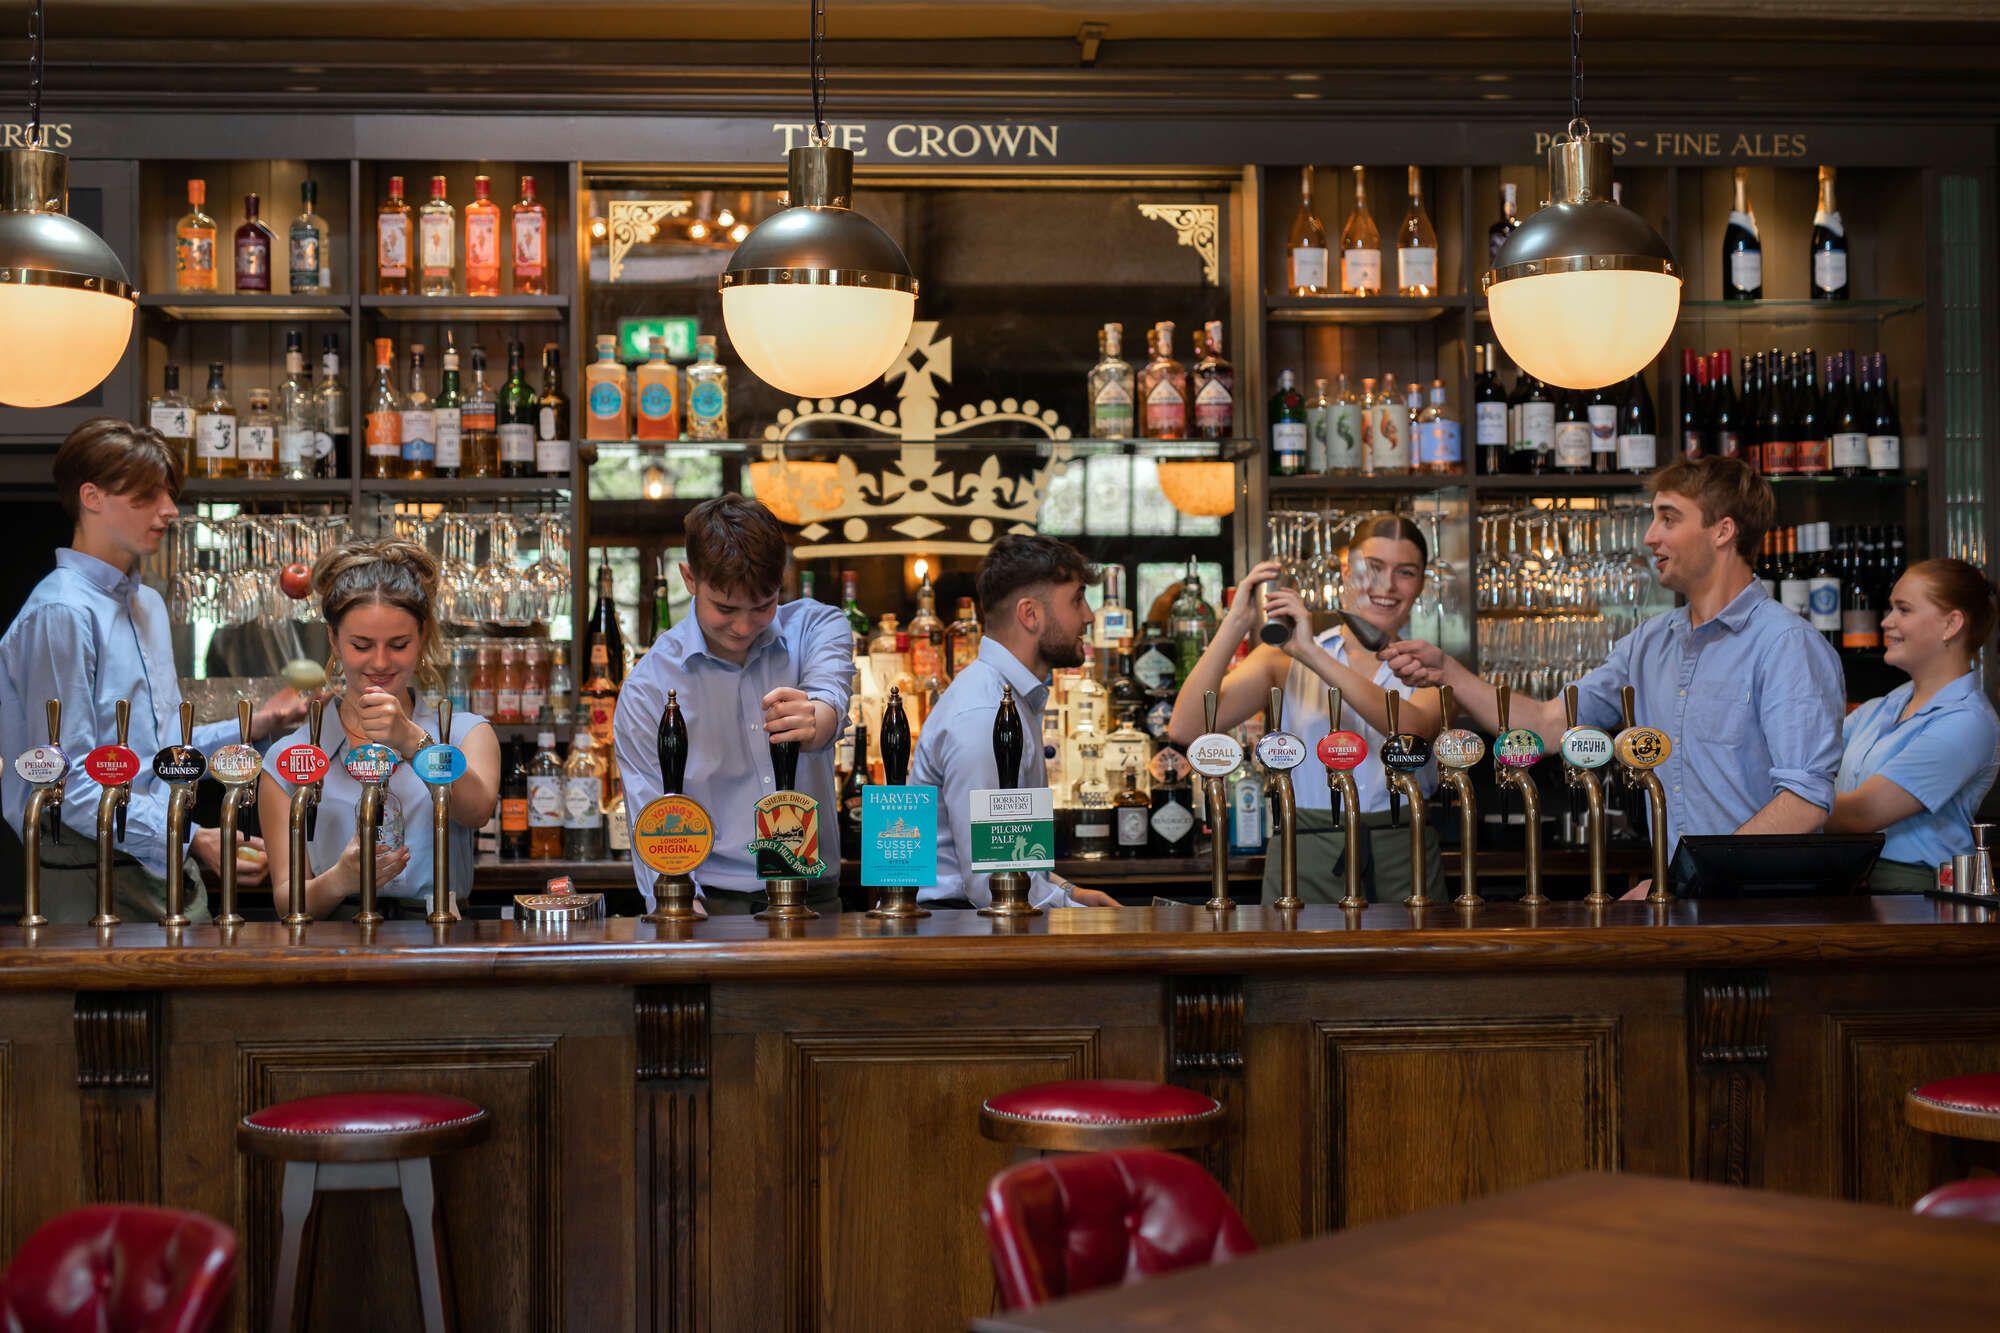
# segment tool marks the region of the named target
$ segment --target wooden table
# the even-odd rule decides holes
[[[1616,1328],[1621,1329],[1993,1329],[2000,1326],[2000,1226],[1919,1218],[1899,1210],[1633,1175],[1580,1174],[1265,1251],[1252,1257],[974,1323],[987,1333],[1053,1333],[1175,1329],[1179,1333],[1304,1329]]]

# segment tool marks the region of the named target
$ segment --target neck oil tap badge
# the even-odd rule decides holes
[[[1454,769],[1468,769],[1477,765],[1485,755],[1485,742],[1477,733],[1461,728],[1451,728],[1441,732],[1434,741],[1434,753],[1441,766]]]
[[[819,804],[815,799],[795,791],[777,791],[763,797],[755,804],[753,825],[756,835],[747,845],[747,850],[758,854],[758,875],[763,878],[819,877],[826,868],[819,855],[820,843]]]

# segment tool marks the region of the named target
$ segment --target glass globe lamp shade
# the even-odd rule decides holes
[[[1494,335],[1522,371],[1556,387],[1587,390],[1618,383],[1645,369],[1667,343],[1678,316],[1683,285],[1670,250],[1646,220],[1610,200],[1611,152],[1607,142],[1585,136],[1561,139],[1549,150],[1553,201],[1526,220],[1504,244],[1484,282]]]
[[[1237,499],[1236,467],[1232,462],[1213,460],[1161,460],[1157,466],[1157,478],[1163,494],[1178,512],[1192,517],[1222,517],[1234,513]]]
[[[899,247],[879,226],[851,209],[852,152],[823,144],[794,147],[789,154],[789,206],[759,223],[737,247],[720,282],[724,320],[733,348],[751,372],[780,391],[803,398],[840,397],[878,380],[903,351],[913,322],[917,284]]]
[[[99,385],[117,365],[129,345],[135,309],[133,291],[114,252],[98,235],[66,214],[67,159],[63,154],[38,147],[0,152],[0,402],[19,407],[45,407],[72,401]]]
[[[799,527],[820,514],[839,508],[844,500],[844,487],[840,484],[839,465],[833,462],[779,459],[750,462],[746,468],[751,494],[781,522]]]

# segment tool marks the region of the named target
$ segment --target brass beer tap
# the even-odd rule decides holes
[[[125,811],[130,798],[130,783],[137,771],[137,757],[125,748],[129,728],[130,702],[121,698],[115,705],[116,738],[115,747],[127,761],[125,779],[105,785],[101,794],[97,815],[97,910],[89,924],[98,927],[111,927],[122,923],[113,909],[114,899],[113,869],[116,843],[122,841],[125,831]],[[178,849],[169,847],[168,860],[170,865]]]
[[[907,784],[911,750],[911,741],[907,718],[898,689],[892,687],[884,707],[880,741],[887,786],[903,786]],[[912,920],[930,916],[931,912],[916,903],[917,886],[882,886],[878,891],[878,898],[867,914],[870,918],[893,920]],[[856,765],[865,765],[866,755],[856,754]]]
[[[1509,728],[1510,689],[1503,684],[1496,689],[1496,707],[1499,732],[1494,749],[1497,782],[1503,787],[1515,791],[1521,799],[1525,822],[1525,892],[1521,904],[1531,908],[1547,905],[1549,900],[1541,891],[1541,832],[1539,795],[1531,770],[1543,755],[1543,744],[1539,735],[1531,730]]]
[[[1304,746],[1283,730],[1283,687],[1271,687],[1270,692],[1270,729],[1258,744],[1258,752],[1268,771],[1266,784],[1278,822],[1278,851],[1280,867],[1280,897],[1271,905],[1282,910],[1296,909],[1303,905],[1298,893],[1297,843],[1298,826],[1296,798],[1291,771],[1304,758]]]
[[[1635,725],[1635,690],[1629,685],[1620,689],[1624,728],[1613,741],[1617,759],[1627,788],[1644,791],[1647,801],[1653,872],[1647,902],[1663,905],[1673,899],[1668,887],[1668,832],[1664,786],[1655,769],[1671,755],[1672,745],[1666,734],[1655,728]]]
[[[1425,857],[1426,805],[1416,774],[1429,763],[1432,749],[1429,742],[1413,734],[1399,732],[1400,695],[1394,690],[1387,690],[1385,696],[1388,730],[1381,754],[1392,796],[1401,796],[1410,806],[1412,892],[1404,902],[1411,908],[1420,910],[1428,905]]]
[[[678,703],[677,691],[670,689],[656,734],[656,754],[662,774],[662,796],[642,810],[640,819],[641,837],[635,839],[634,854],[651,866],[641,839],[653,820],[665,821],[670,813],[685,827],[697,827],[702,831],[691,838],[705,836],[712,841],[712,827],[706,812],[684,795],[685,771],[690,752],[689,733]],[[691,871],[706,856],[709,843],[703,843],[692,853],[661,861],[669,868],[656,870],[654,910],[643,919],[658,924],[692,922],[701,919],[697,907],[697,889]],[[669,797],[678,799],[663,806]]]
[[[1215,732],[1219,701],[1215,690],[1208,690],[1204,699],[1205,732],[1189,748],[1189,762],[1201,774],[1204,798],[1210,825],[1211,897],[1205,906],[1213,912],[1232,911],[1235,905],[1229,893],[1227,877],[1229,806],[1226,790],[1226,780],[1242,762],[1242,748],[1235,738]]]
[[[812,880],[797,874],[764,879],[768,903],[765,910],[756,914],[756,919],[784,923],[816,919],[819,914],[806,903]],[[770,743],[776,793],[792,793],[796,791],[796,772],[800,748],[799,741]]]
[[[1592,907],[1607,905],[1611,900],[1606,888],[1605,845],[1605,804],[1602,778],[1597,769],[1611,760],[1611,739],[1597,728],[1577,726],[1578,691],[1574,684],[1564,689],[1564,702],[1567,728],[1561,741],[1566,783],[1583,791],[1586,804],[1586,838],[1589,859],[1590,889],[1584,901]]]
[[[997,713],[993,735],[993,750],[1001,790],[1017,789],[1024,744],[1024,727],[1016,707],[1011,685],[1003,684],[1003,692]],[[1030,877],[1024,871],[997,871],[989,875],[989,905],[977,909],[979,915],[1002,918],[1026,918],[1041,915],[1043,910],[1029,903]]]
[[[155,774],[169,784],[170,792],[166,815],[165,909],[161,924],[171,932],[191,924],[185,913],[185,843],[196,786],[207,767],[205,759],[192,745],[193,703],[183,699],[179,709],[181,740],[179,745],[166,748],[154,757]]]
[[[427,785],[432,804],[433,876],[431,909],[425,920],[433,926],[448,925],[455,919],[451,909],[449,885],[449,798],[452,785],[464,771],[464,756],[450,742],[452,710],[450,698],[441,695],[437,702],[439,735],[438,743],[421,751],[412,758],[419,776]]]
[[[250,742],[252,707],[248,700],[238,700],[239,739],[236,744],[222,747],[210,758],[211,773],[226,786],[220,809],[219,828],[221,846],[218,927],[226,929],[242,925],[245,919],[238,911],[237,859],[235,853],[238,824],[242,809],[256,799],[256,782],[261,769],[261,755]]]
[[[1360,842],[1362,831],[1358,790],[1351,771],[1367,756],[1366,740],[1359,734],[1343,730],[1341,691],[1330,685],[1327,690],[1330,732],[1318,744],[1318,754],[1327,771],[1332,811],[1345,838],[1343,867],[1346,891],[1337,905],[1352,912],[1364,909],[1369,903],[1361,891],[1360,866]]]
[[[1434,747],[1440,770],[1440,782],[1456,796],[1460,811],[1461,857],[1461,891],[1454,903],[1461,908],[1479,907],[1484,902],[1477,890],[1477,846],[1479,825],[1473,784],[1468,771],[1484,757],[1486,745],[1477,733],[1455,727],[1456,710],[1450,686],[1439,686],[1439,700],[1444,729],[1437,738]]]
[[[46,747],[35,747],[15,760],[16,773],[32,786],[25,809],[22,830],[25,854],[25,891],[23,913],[18,923],[24,929],[31,929],[48,923],[41,911],[41,874],[40,847],[43,828],[47,823],[51,841],[60,843],[62,824],[61,811],[70,763],[60,744],[61,700],[46,700],[46,716],[49,739]]]
[[[280,758],[280,771],[294,781],[289,810],[288,911],[282,923],[295,929],[308,925],[312,919],[306,908],[307,845],[312,836],[322,789],[321,782],[330,760],[319,745],[325,706],[325,699],[315,698],[309,702],[308,739],[303,745],[291,747]],[[287,762],[295,758],[306,765],[303,769],[294,768]]]

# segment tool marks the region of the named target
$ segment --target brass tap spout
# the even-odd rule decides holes
[[[165,913],[160,924],[168,930],[177,930],[191,923],[185,912],[185,842],[196,786],[194,782],[176,781],[171,783],[166,818]],[[182,747],[192,747],[193,703],[183,699],[179,709]]]
[[[1389,769],[1385,767],[1388,787],[1393,794],[1401,796],[1409,804],[1411,837],[1411,892],[1404,902],[1413,909],[1420,909],[1428,905],[1425,857],[1426,803],[1420,786],[1414,773]],[[1400,735],[1399,718],[1400,696],[1394,689],[1384,692],[1389,737]]]
[[[219,832],[222,851],[220,859],[220,911],[216,917],[217,926],[225,929],[242,925],[245,919],[237,909],[237,868],[235,851],[240,813],[256,799],[257,786],[254,780],[246,782],[235,782],[227,785],[221,803],[219,819]],[[249,700],[238,700],[239,745],[250,744],[252,708]]]
[[[1441,746],[1439,770],[1441,784],[1452,792],[1458,803],[1460,814],[1461,891],[1454,903],[1462,908],[1477,907],[1484,902],[1477,890],[1477,860],[1478,818],[1474,788],[1465,764],[1447,762]],[[1456,710],[1450,686],[1439,686],[1440,710],[1444,728],[1448,731],[1455,726]],[[1477,755],[1472,755],[1469,761],[1477,763]]]
[[[18,923],[25,930],[47,924],[47,918],[41,913],[41,871],[40,848],[44,822],[51,824],[49,835],[52,841],[60,842],[62,822],[61,811],[66,792],[66,772],[53,781],[37,784],[29,795],[22,826],[25,855],[25,892],[23,912]],[[61,701],[54,699],[46,700],[46,715],[50,748],[60,752]]]
[[[378,845],[383,801],[382,783],[362,782],[356,810],[360,907],[353,921],[364,928],[380,924],[384,919],[378,908],[375,858]]]
[[[1227,878],[1229,807],[1225,777],[1221,775],[1204,775],[1202,781],[1211,830],[1211,897],[1206,906],[1212,912],[1232,911],[1235,905],[1229,893]],[[1206,691],[1204,702],[1205,731],[1213,733],[1216,726],[1218,700],[1216,690]]]
[[[288,869],[288,910],[282,922],[295,929],[308,925],[312,919],[306,909],[307,844],[312,835],[312,825],[321,794],[321,782],[295,784],[291,796],[288,825],[290,855]],[[319,746],[325,703],[323,699],[315,698],[309,702],[308,739],[313,746]],[[372,875],[372,860],[367,872]]]
[[[449,885],[449,809],[450,783],[429,783],[429,794],[432,802],[433,866],[432,904],[426,919],[433,926],[449,925],[454,920],[450,908]],[[448,697],[441,695],[437,703],[439,723],[438,745],[450,745],[452,705]]]
[[[1358,790],[1350,770],[1327,767],[1333,813],[1344,834],[1344,895],[1337,904],[1351,913],[1367,908],[1368,901],[1361,891],[1360,868],[1360,840],[1362,831]],[[1330,685],[1327,690],[1330,731],[1341,731],[1342,710],[1341,691]]]
[[[105,787],[101,793],[97,816],[97,911],[89,923],[100,928],[121,925],[121,919],[113,910],[113,867],[116,843],[123,840],[125,825],[125,809],[130,797],[130,783],[121,783]],[[130,705],[128,700],[120,699],[115,704],[116,742],[122,748],[126,743],[129,727]],[[170,865],[177,849],[169,847],[167,856]]]
[[[1605,805],[1602,777],[1593,769],[1587,769],[1570,762],[1566,754],[1564,763],[1565,781],[1572,787],[1582,789],[1586,804],[1586,837],[1589,859],[1590,888],[1584,902],[1592,906],[1601,906],[1612,901],[1606,887],[1605,846]],[[1577,725],[1577,687],[1569,684],[1564,691],[1566,726],[1572,729]]]
[[[1656,905],[1668,903],[1673,899],[1669,887],[1669,841],[1664,784],[1654,769],[1666,757],[1664,732],[1655,738],[1658,749],[1635,747],[1629,734],[1635,731],[1635,690],[1629,685],[1620,689],[1624,728],[1619,738],[1618,759],[1627,786],[1644,792],[1647,802],[1653,880],[1646,900]]]
[[[1539,792],[1532,776],[1532,765],[1513,766],[1499,763],[1496,755],[1497,779],[1500,785],[1517,793],[1522,803],[1525,825],[1525,891],[1521,905],[1533,908],[1547,905],[1549,901],[1541,889],[1541,832]],[[1509,731],[1510,690],[1506,685],[1497,687],[1497,720],[1502,737]]]
[[[1298,893],[1297,848],[1297,807],[1291,772],[1284,769],[1272,769],[1266,784],[1278,822],[1278,850],[1280,869],[1280,896],[1272,905],[1280,909],[1294,909],[1303,905]],[[1270,726],[1273,731],[1283,730],[1283,687],[1272,687],[1270,691]]]

